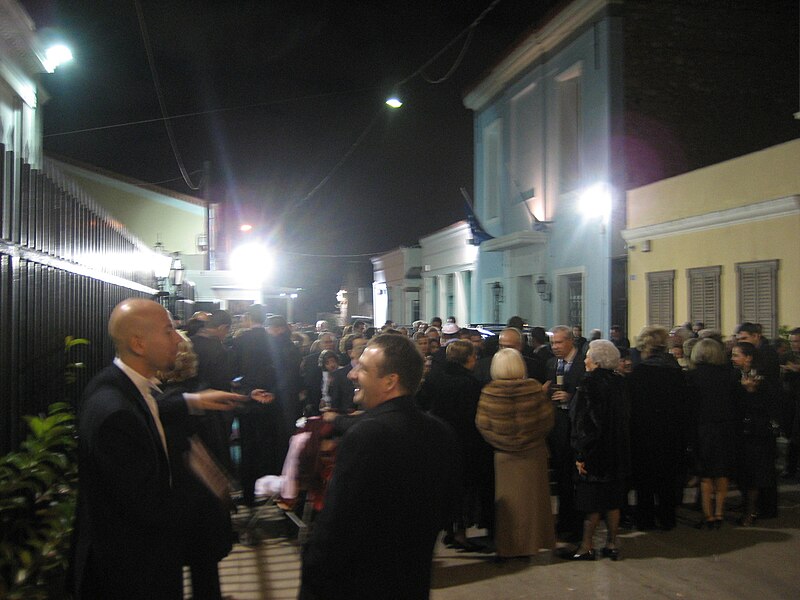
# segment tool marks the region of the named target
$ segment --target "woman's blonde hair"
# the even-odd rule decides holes
[[[724,346],[712,338],[705,338],[697,341],[694,347],[691,351],[691,360],[693,364],[698,365],[698,364],[725,365],[727,362]]]
[[[498,351],[492,359],[490,370],[490,374],[493,380],[500,380],[523,379],[527,377],[525,364],[522,357],[521,353],[515,349],[507,348]]]
[[[662,352],[666,350],[669,336],[667,329],[660,326],[646,326],[640,332],[637,338],[637,348],[645,357],[658,352]]]

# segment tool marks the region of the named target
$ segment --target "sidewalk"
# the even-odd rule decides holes
[[[515,560],[496,565],[491,555],[461,553],[437,544],[434,560],[432,600],[523,600],[528,598],[562,600],[568,598],[583,599],[638,600],[646,598],[709,599],[756,598],[760,600],[781,600],[800,597],[800,483],[780,485],[780,518],[761,521],[755,527],[747,529],[733,525],[735,514],[729,510],[724,527],[720,531],[695,530],[692,526],[700,516],[686,504],[678,510],[678,527],[669,532],[623,531],[620,544],[624,558],[618,562],[602,559],[594,562],[572,563],[555,558],[551,552],[543,552],[530,561]],[[253,547],[238,544],[220,566],[223,593],[239,600],[295,600],[298,591],[300,570],[299,550],[296,541],[281,537],[280,517],[274,507],[260,507],[259,513],[264,539]],[[729,506],[738,505],[738,492],[732,492]],[[601,547],[604,530],[598,528],[596,543]],[[248,516],[241,514],[234,517],[241,526]]]

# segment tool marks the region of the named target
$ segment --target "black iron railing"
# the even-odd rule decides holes
[[[88,196],[62,175],[46,167],[46,173],[33,169],[0,145],[0,454],[16,448],[23,432],[21,416],[45,411],[48,404],[65,399],[74,404],[89,378],[112,359],[113,351],[106,332],[106,322],[112,308],[125,297],[153,295],[152,252]],[[88,340],[90,344],[66,344],[69,337]]]

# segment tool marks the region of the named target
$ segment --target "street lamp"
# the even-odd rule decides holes
[[[403,104],[402,100],[398,96],[393,94],[388,98],[386,99],[385,104],[394,109],[400,108]]]

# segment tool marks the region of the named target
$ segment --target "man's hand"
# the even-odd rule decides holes
[[[214,410],[218,411],[231,410],[237,407],[248,400],[248,396],[212,389],[208,389],[194,394],[196,400],[194,403],[195,407],[204,410]]]
[[[265,390],[261,389],[256,389],[250,392],[250,399],[263,404],[267,404],[272,403],[275,397],[274,394],[270,393]]]
[[[562,390],[554,392],[552,396],[552,400],[561,403],[568,403],[571,398],[571,394]]]

